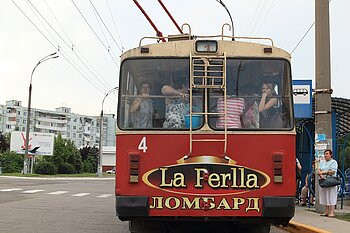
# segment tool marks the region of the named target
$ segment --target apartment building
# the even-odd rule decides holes
[[[63,138],[69,139],[73,141],[75,145],[79,148],[83,146],[98,146],[100,138],[100,116],[89,116],[72,113],[70,108],[64,107],[59,107],[54,111],[39,109],[31,109],[30,124],[30,132],[54,133],[56,135],[61,134]],[[27,117],[28,112],[26,107],[22,107],[22,102],[17,100],[6,101],[6,105],[0,105],[0,132],[9,133],[15,130],[18,131],[26,131]],[[103,146],[115,146],[115,140],[116,120],[114,114],[105,114],[103,118]]]

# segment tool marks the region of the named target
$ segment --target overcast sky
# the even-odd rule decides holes
[[[119,58],[122,49],[125,51],[137,46],[142,36],[154,36],[155,32],[138,9],[132,0],[55,0],[0,0],[0,105],[11,99],[21,100],[23,106],[27,106],[29,85],[31,72],[38,61],[45,56],[60,49],[60,57],[45,62],[38,67],[33,76],[32,107],[51,110],[63,106],[72,108],[72,112],[87,115],[99,115],[103,98],[108,91],[118,85],[119,65]],[[315,0],[223,0],[233,16],[236,36],[259,36],[272,38],[277,46],[291,52],[314,22],[315,10]],[[350,98],[346,53],[350,54],[348,43],[350,35],[347,24],[350,20],[350,1],[342,0],[331,0],[330,4],[331,28],[331,62],[333,97]],[[190,23],[193,35],[207,35],[220,34],[222,24],[231,22],[224,8],[215,0],[162,0],[179,24]],[[292,55],[293,79],[314,79],[315,70],[314,39],[315,28],[313,27]],[[138,0],[164,35],[179,33],[162,9],[157,0]],[[116,113],[116,96],[111,93],[104,103],[104,113]]]

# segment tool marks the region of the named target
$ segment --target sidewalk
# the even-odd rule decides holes
[[[316,213],[314,207],[306,208],[308,207],[301,207],[300,205],[296,205],[295,211],[295,215],[292,219],[287,229],[288,231],[293,232],[320,232],[324,233],[328,232],[339,233],[345,233],[350,231],[350,222],[339,220],[335,218],[331,218],[320,216],[320,214]],[[343,209],[340,209],[341,205],[339,203],[335,211],[335,215],[350,214],[350,206],[343,206]]]

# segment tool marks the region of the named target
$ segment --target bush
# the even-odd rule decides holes
[[[74,165],[73,165],[69,163],[66,162],[61,164],[58,167],[58,174],[72,174],[76,173],[75,170],[75,169]]]
[[[52,162],[48,162],[43,160],[38,163],[37,164],[34,168],[34,172],[38,174],[50,175],[54,175],[57,174],[57,168]]]
[[[86,160],[83,162],[83,169],[82,169],[84,173],[94,173],[95,171],[94,172],[94,167],[92,163],[90,161]]]
[[[23,168],[23,155],[19,155],[14,152],[7,151],[0,154],[0,167],[2,167],[2,172],[5,173],[20,173]]]

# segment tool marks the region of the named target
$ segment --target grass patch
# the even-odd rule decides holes
[[[8,176],[25,177],[41,177],[45,178],[56,177],[96,177],[98,176],[94,173],[90,173],[72,174],[64,174],[50,175],[32,174],[13,173],[2,173],[0,176]],[[103,173],[103,177],[114,177],[115,175],[116,174],[111,174]]]
[[[336,213],[335,218],[346,221],[350,222],[350,214],[346,213],[348,214],[337,215]]]

